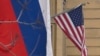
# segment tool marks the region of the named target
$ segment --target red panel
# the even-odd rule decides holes
[[[28,56],[28,55],[25,44],[24,43],[22,35],[19,28],[18,23],[0,23],[0,56],[12,56],[16,55],[17,56]],[[0,21],[13,21],[11,20],[15,21],[16,20],[16,16],[15,15],[10,1],[12,0],[0,0]],[[15,44],[10,44],[13,43]]]

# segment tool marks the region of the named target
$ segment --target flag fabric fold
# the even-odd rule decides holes
[[[82,5],[80,5],[75,8],[67,12],[62,13],[54,17],[55,22],[56,22],[63,31],[65,34],[65,35],[69,36],[68,37],[75,45],[80,51],[82,55],[83,56],[87,56],[87,51],[85,43],[85,33],[84,24],[84,20],[82,12]]]
[[[51,41],[51,37],[50,18],[49,1],[50,0],[10,0],[4,1],[6,0],[0,0],[0,28],[1,29],[0,32],[0,56],[53,56],[52,51]]]

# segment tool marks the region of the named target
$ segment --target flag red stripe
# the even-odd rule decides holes
[[[82,32],[80,28],[80,26],[79,26],[77,27],[76,28],[76,29],[80,37],[81,41],[82,41],[82,33],[80,32]],[[82,43],[83,42],[81,42],[81,43]]]

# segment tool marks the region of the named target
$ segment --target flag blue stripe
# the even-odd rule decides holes
[[[47,34],[46,36],[46,30],[42,14],[38,0],[12,0],[12,3],[17,19],[20,15],[21,17],[19,19],[20,22],[25,22],[23,23],[19,23],[19,25],[23,38],[28,52],[29,56],[46,56],[46,41],[47,43],[46,38]],[[19,13],[22,12],[22,14]]]

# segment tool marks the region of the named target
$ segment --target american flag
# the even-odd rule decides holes
[[[56,22],[63,31],[68,37],[75,45],[80,51],[82,55],[83,56],[87,56],[87,51],[85,43],[85,34],[84,30],[85,32],[84,27],[84,21],[82,11],[82,5],[81,5],[77,6],[77,7],[73,9],[68,12],[65,12],[58,15],[54,17],[55,22]]]

